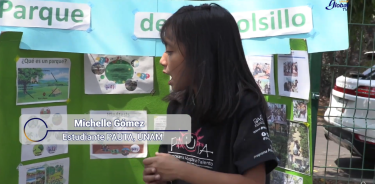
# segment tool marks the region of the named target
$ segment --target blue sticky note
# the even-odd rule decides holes
[[[135,40],[139,39],[134,35],[133,35],[130,37],[134,40]]]
[[[138,9],[135,9],[132,11],[134,15],[135,14],[138,12]]]

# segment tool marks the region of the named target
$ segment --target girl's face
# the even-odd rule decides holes
[[[171,85],[173,91],[180,91],[186,89],[188,83],[189,77],[188,79],[187,73],[183,73],[185,68],[185,61],[183,55],[183,48],[181,48],[181,45],[177,45],[176,42],[173,41],[167,38],[165,38],[166,46],[166,51],[163,55],[160,61],[160,64],[164,67],[163,72],[164,73],[171,76],[171,80],[169,81],[169,85]]]

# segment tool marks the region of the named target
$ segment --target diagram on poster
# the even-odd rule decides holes
[[[137,141],[133,144],[115,144],[111,145],[99,144],[90,144],[90,159],[102,159],[125,158],[146,158],[148,150],[147,147],[147,141]],[[147,111],[90,111],[90,114],[100,114],[106,115],[106,117],[102,117],[112,120],[116,119],[120,119],[126,121],[144,121],[146,126],[142,127],[133,128],[121,127],[111,127],[108,129],[117,130],[129,130],[133,129],[142,130],[147,130]],[[137,137],[136,133],[133,133],[133,137]]]
[[[307,104],[308,102],[304,100],[293,100],[293,119],[294,121],[298,121],[307,122],[307,117],[308,115],[307,106],[308,108]]]
[[[248,65],[249,66],[255,80],[261,90],[263,94],[274,95],[275,95],[275,91],[274,70],[274,60],[273,55],[269,55],[259,56],[253,55],[255,56],[247,56],[246,58]]]
[[[273,184],[303,184],[303,178],[298,176],[292,175],[275,170],[271,172],[270,179],[270,183]]]
[[[21,108],[21,113],[22,115],[26,114],[30,114],[30,118],[43,118],[43,120],[46,120],[48,127],[53,130],[67,130],[68,126],[67,125],[67,120],[66,116],[67,112],[67,106],[51,106],[47,107],[27,108]],[[21,162],[31,160],[48,157],[56,155],[64,154],[68,153],[68,144],[32,144],[28,145],[22,145],[21,150]],[[43,123],[34,120],[27,124],[28,128],[32,128],[37,129],[43,127]],[[40,132],[41,135],[33,135],[34,131],[30,131],[28,137],[34,140],[38,140],[46,134],[43,128]],[[47,135],[46,140],[52,142],[52,138],[58,139],[58,132],[49,132]],[[35,116],[36,114],[40,114],[40,116]],[[49,124],[48,122],[53,122]],[[49,118],[51,121],[48,121]]]
[[[154,74],[153,70],[154,64],[154,57],[119,56],[91,54],[85,54],[84,64],[85,68],[84,72],[85,74],[85,94],[134,94],[151,93],[153,89]]]
[[[304,124],[296,122],[291,122],[289,121],[284,124],[274,124],[277,126],[270,127],[270,139],[272,140],[274,151],[279,160],[279,167],[287,169],[304,174],[310,175],[310,168],[309,139],[309,135],[308,128]]]
[[[18,105],[35,104],[57,102],[66,102],[69,98],[70,74],[70,69],[71,63],[69,59],[65,58],[19,58],[17,62],[17,79],[16,83],[17,89],[17,95],[16,104]]]
[[[63,159],[53,160],[51,161],[43,162],[27,165],[19,166],[18,171],[19,169],[19,184],[68,184],[69,182],[69,172],[70,162],[69,158],[65,158]]]
[[[279,95],[282,96],[291,97],[308,100],[309,99],[310,85],[309,64],[308,59],[308,55],[307,51],[299,51],[293,50],[290,55],[278,55],[278,79]]]

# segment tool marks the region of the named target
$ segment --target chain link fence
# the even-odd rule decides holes
[[[317,112],[317,123],[315,144],[314,169],[314,183],[375,183],[375,64],[374,60],[375,56],[375,0],[353,0],[349,2],[348,15],[349,43],[349,49],[343,51],[323,53],[321,63],[315,66],[312,62],[311,68],[320,67],[321,73],[319,80],[320,84],[319,106]]]

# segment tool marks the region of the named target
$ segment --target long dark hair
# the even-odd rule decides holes
[[[169,95],[169,100],[182,99],[184,106],[193,111],[189,114],[194,118],[201,120],[212,122],[222,122],[227,118],[231,117],[236,110],[245,91],[249,92],[257,98],[250,106],[261,106],[264,116],[267,108],[266,102],[247,64],[237,23],[229,11],[214,3],[197,6],[190,5],[182,7],[167,20],[161,28],[160,35],[162,42],[166,45],[165,38],[172,36],[181,49],[182,45],[186,53],[184,53],[186,76],[191,78],[191,83],[187,89],[183,91],[173,92]],[[197,91],[194,94],[194,87]]]

